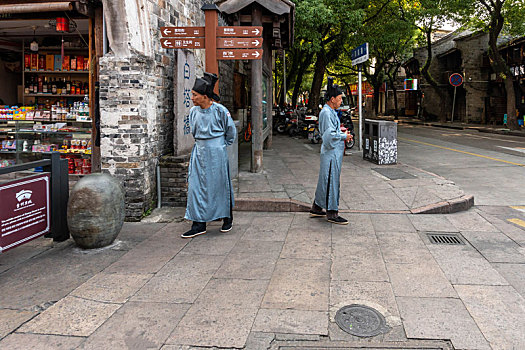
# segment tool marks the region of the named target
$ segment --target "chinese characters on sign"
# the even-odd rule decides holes
[[[217,44],[216,59],[221,60],[232,60],[236,59],[247,60],[262,59],[262,51],[261,49],[263,42],[262,36],[263,26],[222,26],[217,28],[216,34],[217,36]],[[168,49],[205,49],[204,27],[161,27],[161,47]],[[233,50],[222,50],[224,49],[235,49]]]
[[[5,183],[0,186],[0,197],[3,199],[0,202],[0,252],[8,250],[35,238],[43,235],[49,231],[50,225],[49,202],[49,174],[43,174],[12,181]]]
[[[184,67],[184,107],[186,107],[186,111],[184,119],[184,135],[187,135],[191,133],[190,123],[189,118],[189,109],[191,105],[191,89],[189,86],[189,81],[191,77],[190,67],[187,61],[186,60]]]

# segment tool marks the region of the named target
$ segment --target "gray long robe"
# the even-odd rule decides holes
[[[195,140],[195,144],[192,151],[188,171],[188,194],[185,218],[189,220],[200,222],[209,222],[220,218],[229,217],[234,204],[233,189],[229,172],[228,156],[226,147],[234,142],[236,137],[236,128],[229,112],[222,104],[214,103],[207,110],[196,106],[192,108],[189,115],[191,131]]]
[[[322,137],[322,143],[320,157],[320,171],[315,196],[315,203],[322,208],[328,210],[338,210],[340,193],[340,177],[342,161],[345,146],[344,142],[347,136],[340,129],[340,121],[334,109],[325,104],[319,115],[319,130]]]

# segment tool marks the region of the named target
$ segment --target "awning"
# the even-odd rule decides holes
[[[44,12],[67,11],[71,11],[73,8],[73,3],[68,1],[63,2],[42,2],[34,3],[12,4],[8,4],[0,5],[0,14],[12,14],[27,13]]]

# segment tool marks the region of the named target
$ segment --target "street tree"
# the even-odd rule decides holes
[[[506,93],[507,124],[509,128],[515,130],[519,129],[516,113],[516,101],[515,84],[512,73],[501,54],[498,47],[498,38],[503,34],[507,34],[513,36],[521,36],[525,35],[525,0],[454,0],[450,5],[456,16],[456,20],[468,27],[477,30],[481,30],[488,33],[489,37],[489,41],[488,54],[492,68],[497,75],[503,80]]]
[[[320,99],[320,93],[328,65],[341,55],[346,42],[351,38],[352,34],[361,23],[368,0],[296,0],[296,36],[302,45],[307,45],[308,50],[302,52],[306,54],[305,60],[315,58],[313,71],[314,71],[312,84],[310,89],[309,106],[312,110],[318,110]],[[301,80],[301,74],[296,77]],[[296,83],[295,87],[301,85]]]

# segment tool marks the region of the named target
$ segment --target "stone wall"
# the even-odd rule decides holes
[[[186,180],[189,162],[189,155],[184,156],[166,156],[162,157],[160,162],[161,170],[161,200],[162,206],[177,207],[182,207],[186,206],[187,196],[187,184]]]
[[[130,221],[140,220],[144,212],[156,205],[156,168],[162,155],[173,152],[174,126],[174,68],[176,64],[175,50],[162,49],[160,43],[160,26],[195,26],[204,24],[204,17],[201,8],[204,0],[104,0],[104,15],[107,23],[110,52],[100,59],[101,156],[102,170],[120,179],[126,191],[126,219]],[[202,72],[203,52],[196,52],[195,57],[196,65]]]

